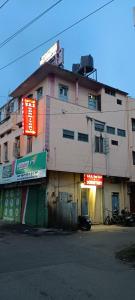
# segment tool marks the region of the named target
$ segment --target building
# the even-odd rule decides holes
[[[134,135],[135,127],[134,99],[129,98],[127,93],[73,72],[64,69],[49,63],[44,63],[29,77],[11,93],[12,99],[0,109],[0,150],[1,172],[1,217],[10,220],[19,221],[30,224],[46,226],[73,226],[77,221],[77,215],[83,214],[87,214],[91,216],[93,223],[103,223],[107,211],[113,211],[117,206],[120,210],[126,206],[135,212],[135,202],[133,197],[135,189],[135,139]],[[26,178],[22,179],[22,177],[12,179],[11,172],[13,164],[18,164],[25,161],[32,160],[37,153],[39,158],[44,155],[44,175],[39,178],[31,177],[25,173]],[[21,98],[36,99],[37,109],[37,136],[23,135],[21,102]],[[19,218],[16,210],[15,199],[19,199]],[[11,212],[12,217],[10,219],[10,205],[15,208]],[[45,162],[47,156],[47,162]]]

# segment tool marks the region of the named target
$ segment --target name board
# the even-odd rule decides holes
[[[22,98],[22,119],[23,133],[24,135],[35,136],[37,135],[37,101],[34,99],[26,98]]]
[[[103,176],[99,174],[96,174],[90,173],[88,174],[84,174],[84,184],[86,185],[90,185],[100,187],[104,186],[103,185]]]
[[[40,60],[40,65],[42,65],[47,62],[52,63],[50,64],[54,64],[58,66],[63,66],[64,64],[64,49],[62,48],[60,48],[60,44],[58,40],[45,54],[44,53]]]

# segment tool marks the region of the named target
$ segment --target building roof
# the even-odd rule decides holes
[[[18,97],[26,95],[29,91],[33,89],[38,85],[46,78],[50,75],[55,75],[62,79],[72,82],[74,82],[78,81],[80,85],[97,92],[102,88],[107,88],[124,95],[128,95],[129,94],[125,92],[110,86],[104,84],[89,78],[65,69],[63,69],[55,65],[48,63],[46,63],[42,65],[32,74],[14,90],[10,95],[12,97]]]

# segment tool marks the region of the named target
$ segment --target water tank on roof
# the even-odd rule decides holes
[[[94,69],[94,64],[93,57],[90,55],[86,55],[88,56],[81,56],[80,66],[79,71],[79,73],[84,74],[92,72]]]
[[[79,72],[80,64],[79,63],[77,64],[73,64],[72,67],[72,72],[77,73]]]

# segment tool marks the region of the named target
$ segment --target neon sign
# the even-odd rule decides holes
[[[37,135],[37,101],[34,99],[26,98],[22,98],[22,117],[23,133],[24,135],[35,136]]]
[[[98,187],[102,187],[103,185],[103,176],[99,174],[96,174],[90,173],[88,174],[84,174],[84,184],[87,185],[93,185]]]

